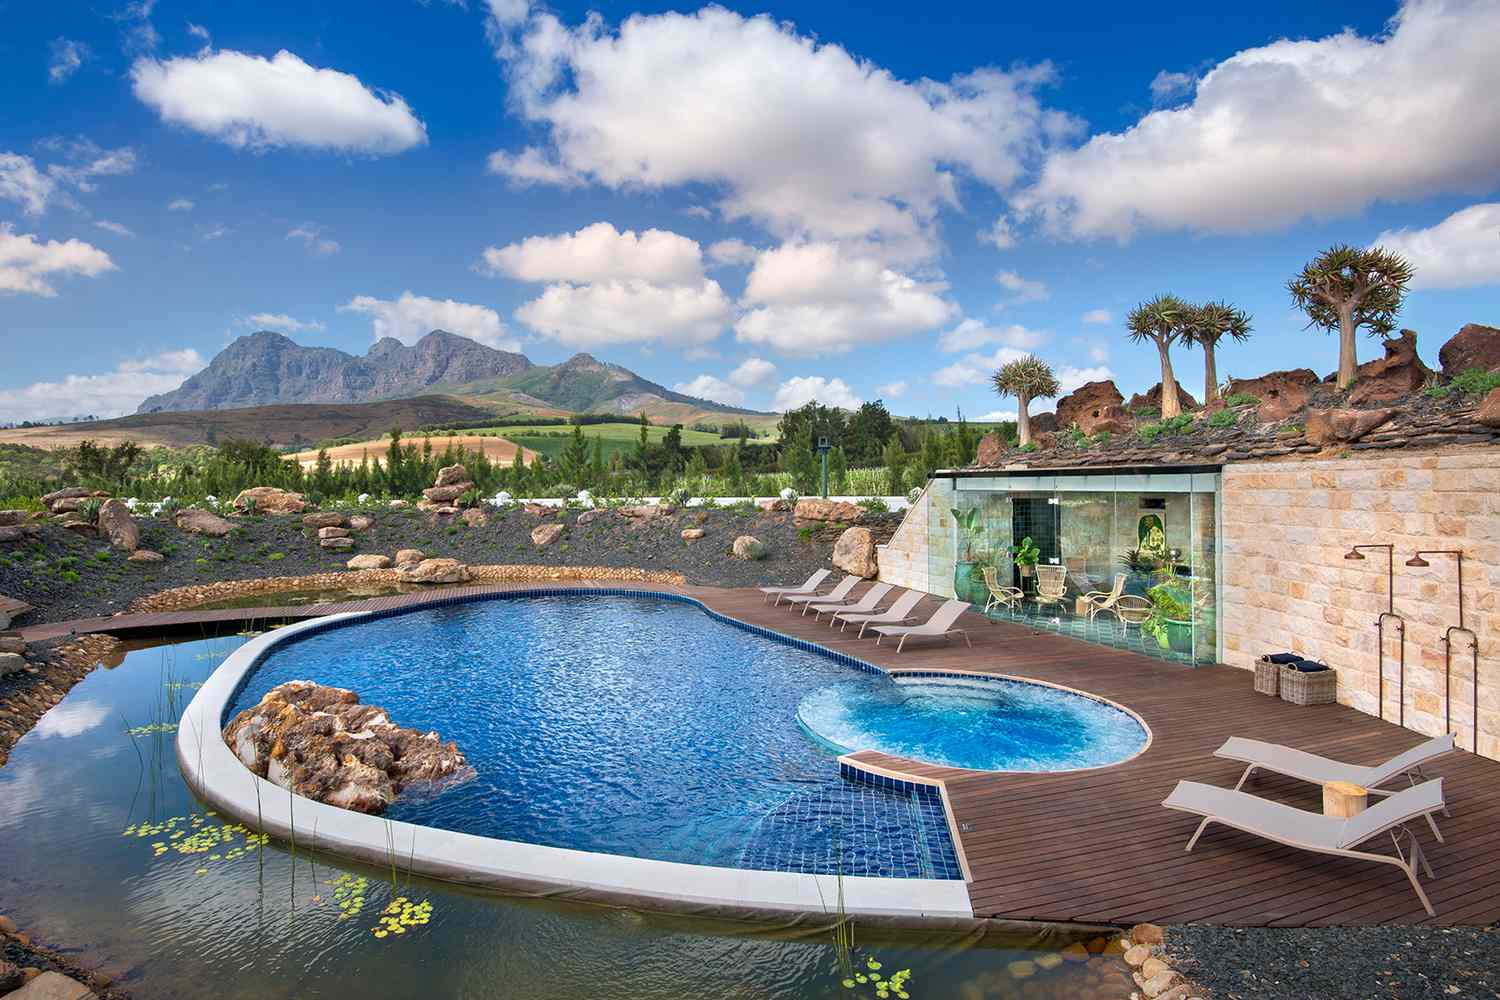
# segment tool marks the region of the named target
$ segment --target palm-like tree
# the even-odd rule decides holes
[[[1389,334],[1395,326],[1395,321],[1414,273],[1411,264],[1398,254],[1379,248],[1361,249],[1345,245],[1335,245],[1314,258],[1287,286],[1295,305],[1309,316],[1309,326],[1340,332],[1340,355],[1337,385],[1342,390],[1353,385],[1357,366],[1356,330],[1364,325],[1372,336]]]
[[[992,374],[993,389],[1002,397],[1013,396],[1018,402],[1018,444],[1023,447],[1031,443],[1032,439],[1028,406],[1031,399],[1054,397],[1059,390],[1059,383],[1050,365],[1035,356],[1028,356],[1008,363]]]
[[[1249,314],[1222,301],[1214,301],[1195,307],[1190,311],[1183,337],[1185,344],[1202,347],[1205,357],[1205,378],[1204,405],[1208,406],[1218,400],[1219,394],[1216,371],[1216,347],[1225,335],[1241,343],[1249,338],[1251,330],[1251,318]]]
[[[1173,294],[1158,296],[1135,307],[1127,316],[1126,323],[1130,339],[1137,343],[1149,340],[1155,344],[1159,355],[1161,374],[1161,417],[1165,419],[1177,416],[1181,411],[1178,389],[1169,354],[1171,345],[1186,334],[1194,308]]]

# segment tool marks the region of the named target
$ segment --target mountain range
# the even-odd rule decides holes
[[[757,412],[677,393],[623,368],[581,353],[556,366],[536,365],[523,354],[497,350],[461,336],[436,329],[409,346],[393,338],[382,338],[362,357],[332,348],[303,346],[276,332],[262,331],[239,337],[175,390],[145,399],[137,414],[210,410],[297,403],[359,403],[441,393],[527,411],[596,412],[655,415],[691,411],[753,415]]]

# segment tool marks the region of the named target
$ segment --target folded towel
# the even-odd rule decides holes
[[[1302,659],[1289,665],[1293,667],[1292,668],[1300,672],[1320,672],[1330,669],[1327,665],[1316,661]]]
[[[1300,661],[1303,658],[1298,654],[1287,652],[1267,654],[1264,658],[1272,663],[1279,664],[1292,664]]]

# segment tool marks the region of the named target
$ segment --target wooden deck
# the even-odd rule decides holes
[[[764,604],[756,591],[578,581],[562,586],[628,586],[685,593],[730,616],[823,644],[890,669],[959,669],[1029,677],[1075,687],[1129,706],[1152,728],[1153,740],[1147,751],[1122,765],[1069,774],[992,774],[931,766],[866,751],[858,756],[881,766],[940,779],[946,784],[971,871],[970,892],[976,915],[1057,921],[1132,923],[1141,920],[1277,926],[1404,923],[1491,924],[1500,921],[1500,764],[1460,751],[1429,770],[1443,777],[1453,816],[1439,821],[1448,843],[1436,845],[1425,827],[1418,832],[1437,876],[1424,882],[1439,916],[1429,920],[1401,873],[1389,866],[1332,859],[1271,845],[1221,827],[1211,829],[1191,854],[1182,850],[1197,823],[1191,816],[1162,809],[1160,803],[1180,777],[1231,787],[1242,768],[1210,755],[1226,737],[1236,734],[1280,742],[1356,763],[1375,763],[1416,743],[1420,736],[1342,706],[1297,707],[1254,693],[1249,673],[1225,666],[1191,668],[1008,623],[967,615],[974,646],[923,643],[900,653]],[[286,620],[420,603],[423,595],[402,595],[346,604],[120,616],[24,630],[31,638],[95,630],[123,634],[217,623]],[[1318,788],[1265,777],[1247,790],[1311,809],[1320,809]],[[523,588],[521,584],[475,586],[450,593],[484,593]]]

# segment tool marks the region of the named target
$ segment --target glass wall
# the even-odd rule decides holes
[[[938,479],[930,486],[933,506],[929,524],[929,577],[934,593],[951,593],[998,617],[1021,619],[1042,628],[1183,663],[1212,663],[1221,659],[1217,631],[1219,537],[1217,510],[1220,480],[1218,473],[1084,474],[1028,474]]]

